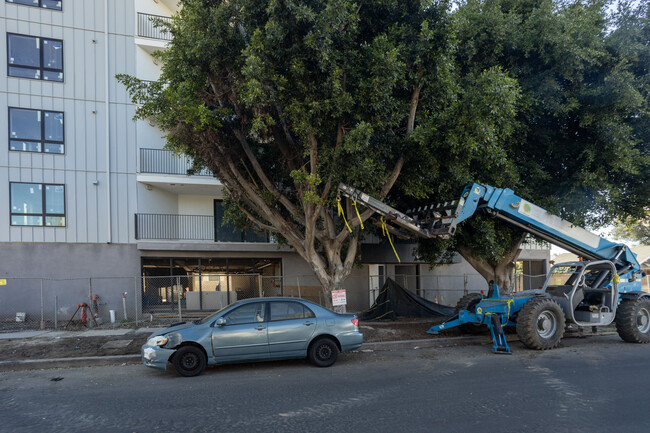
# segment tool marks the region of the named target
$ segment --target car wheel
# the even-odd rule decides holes
[[[187,377],[191,377],[199,375],[205,370],[206,364],[206,358],[203,352],[199,348],[192,346],[183,346],[175,352],[172,362],[177,372],[181,375]]]
[[[320,338],[311,345],[309,349],[308,355],[310,362],[319,367],[328,367],[334,364],[337,359],[339,351],[335,342],[329,338]]]

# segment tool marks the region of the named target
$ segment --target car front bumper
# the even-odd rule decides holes
[[[162,370],[166,370],[167,363],[172,354],[176,351],[174,349],[170,349],[162,348],[157,346],[153,346],[145,344],[141,349],[141,353],[142,361],[145,366],[153,368]]]

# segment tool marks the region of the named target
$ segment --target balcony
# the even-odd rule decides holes
[[[172,36],[165,27],[161,27],[157,25],[158,21],[165,23],[171,23],[172,19],[173,18],[159,15],[154,15],[138,12],[138,37],[163,40],[168,41],[172,40]]]
[[[198,215],[153,214],[146,213],[135,215],[135,236],[137,240],[172,240],[195,241],[215,241],[214,222],[214,216]]]
[[[151,54],[152,54],[156,51],[163,50],[167,47],[168,43],[172,38],[172,35],[163,27],[157,26],[157,21],[167,22],[171,22],[172,18],[171,17],[155,15],[138,12],[137,25],[137,35],[135,39],[136,44],[138,45]]]
[[[231,225],[221,226],[222,217],[220,213],[217,219],[210,215],[155,214],[151,213],[136,213],[135,218],[135,238],[139,241],[176,241],[191,242],[189,249],[196,249],[196,241],[230,243],[235,246],[231,250],[239,248],[243,251],[265,249],[269,249],[269,245],[272,241],[268,233],[249,230],[245,231],[237,230]],[[151,249],[166,249],[168,244],[162,244],[161,248],[155,247]],[[144,249],[150,249],[152,244],[148,244]],[[272,249],[277,250],[277,245],[273,244]],[[176,245],[170,249],[179,249]],[[258,244],[257,248],[251,245]]]
[[[148,188],[155,186],[175,194],[187,194],[221,196],[222,192],[222,185],[209,169],[204,169],[200,172],[189,176],[188,171],[192,166],[191,158],[181,155],[176,155],[168,150],[160,149],[140,148],[140,168],[137,178],[138,182],[146,184]]]
[[[162,149],[140,148],[140,173],[176,175],[188,176],[188,170],[192,168],[192,160],[186,156],[179,156],[167,150]],[[200,172],[193,175],[200,176],[214,177],[213,173],[208,169],[204,169]]]

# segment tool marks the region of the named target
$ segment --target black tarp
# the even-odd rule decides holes
[[[376,299],[374,304],[367,310],[358,314],[358,318],[363,321],[382,320],[394,320],[399,317],[433,317],[450,316],[455,314],[455,308],[434,303],[418,296],[406,290],[389,277]]]

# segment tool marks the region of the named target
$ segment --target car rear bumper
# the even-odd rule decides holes
[[[141,351],[142,361],[145,366],[153,368],[162,370],[166,370],[167,363],[172,354],[176,351],[175,350],[162,348],[157,346],[153,346],[145,344],[142,347]]]
[[[354,332],[350,332],[338,335],[338,338],[341,345],[341,351],[345,351],[357,349],[362,345],[363,341],[363,333],[356,331]]]

